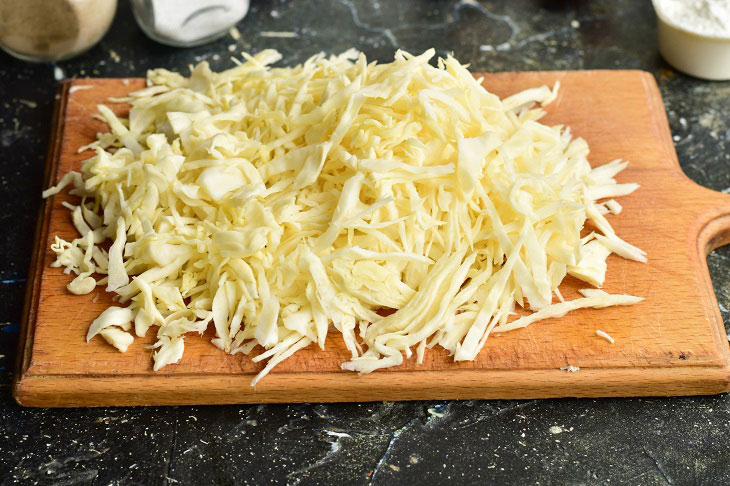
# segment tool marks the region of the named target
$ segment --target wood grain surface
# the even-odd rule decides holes
[[[112,302],[101,286],[87,296],[72,296],[65,288],[71,277],[49,266],[55,257],[49,249],[55,235],[68,239],[77,238],[69,213],[60,203],[74,199],[65,192],[43,203],[29,282],[14,396],[21,405],[54,407],[66,406],[147,405],[348,401],[712,394],[730,390],[730,350],[705,262],[707,251],[730,241],[730,197],[698,186],[685,177],[678,164],[661,98],[652,75],[639,71],[581,71],[483,74],[485,87],[502,97],[535,85],[561,83],[560,97],[548,107],[544,123],[569,125],[573,133],[589,141],[593,166],[618,158],[629,160],[632,165],[619,176],[619,182],[640,182],[641,188],[631,196],[620,198],[624,213],[608,217],[621,238],[647,251],[649,263],[641,264],[610,255],[605,290],[641,296],[647,300],[635,306],[576,311],[563,318],[539,322],[525,329],[491,337],[475,361],[453,363],[444,350],[428,350],[421,367],[411,357],[403,366],[362,376],[339,369],[349,355],[337,333],[329,334],[325,352],[311,345],[277,367],[254,388],[248,383],[264,365],[253,363],[250,356],[224,354],[210,343],[211,335],[188,337],[183,360],[155,374],[148,345],[155,340],[151,331],[146,339],[137,338],[126,353],[119,352],[99,338],[84,342],[89,323]],[[45,179],[50,185],[91,155],[76,152],[107,127],[92,117],[98,104],[144,86],[141,79],[82,79],[62,83]],[[560,291],[572,299],[585,284],[567,276]],[[597,328],[609,333],[617,341],[613,345],[596,335]],[[118,114],[126,115],[127,105],[111,105]],[[576,373],[560,370],[570,365],[581,368]]]

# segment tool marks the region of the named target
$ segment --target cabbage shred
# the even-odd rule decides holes
[[[68,286],[73,293],[88,293],[98,284],[117,294],[124,308],[112,307],[96,320],[86,340],[99,334],[123,352],[137,336],[156,328],[155,370],[182,359],[185,335],[215,327],[214,345],[230,354],[260,351],[253,361],[267,360],[266,368],[252,381],[254,385],[275,365],[311,343],[323,347],[333,328],[352,355],[342,368],[363,373],[398,365],[415,350],[419,364],[427,347],[442,346],[457,360],[474,360],[491,333],[514,329],[579,308],[635,304],[641,298],[590,291],[583,299],[552,304],[567,273],[600,288],[604,281],[609,253],[644,262],[646,254],[617,236],[604,215],[621,207],[612,198],[607,205],[597,200],[627,195],[639,186],[613,179],[627,164],[618,160],[592,169],[587,159],[589,145],[566,128],[541,125],[542,107],[557,97],[557,88],[537,87],[502,100],[490,93],[452,56],[430,65],[434,50],[416,56],[399,51],[391,64],[367,63],[365,56],[354,51],[331,57],[319,55],[294,68],[271,68],[282,56],[267,49],[224,72],[214,74],[203,61],[187,77],[159,68],[148,73],[148,87],[123,100],[132,104],[128,119],[119,119],[104,105],[98,111],[111,130],[90,146],[97,154],[43,195],[47,198],[72,183],[81,203],[68,206],[81,236],[72,242],[55,239],[56,265],[78,275]],[[510,322],[517,305],[536,312]],[[591,220],[597,232],[580,237],[586,220]],[[113,242],[108,252],[98,245],[108,239]],[[381,309],[398,309],[383,318]]]

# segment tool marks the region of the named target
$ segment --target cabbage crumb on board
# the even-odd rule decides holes
[[[98,334],[123,353],[134,338],[156,331],[154,370],[182,359],[185,335],[215,327],[214,345],[229,354],[257,352],[253,360],[268,363],[252,382],[253,386],[279,362],[313,343],[322,348],[333,329],[352,355],[342,368],[363,373],[398,365],[414,353],[421,364],[426,349],[441,345],[458,361],[475,359],[491,333],[521,328],[538,320],[559,317],[574,309],[636,304],[642,298],[585,288],[580,299],[565,301],[557,288],[568,273],[596,288],[605,282],[607,257],[612,253],[644,263],[645,253],[618,237],[605,217],[622,209],[614,199],[637,190],[638,184],[618,183],[614,177],[628,165],[619,160],[591,169],[588,144],[564,127],[542,125],[543,106],[556,99],[558,86],[532,88],[501,100],[487,90],[452,56],[431,65],[433,49],[417,57],[399,50],[390,64],[367,63],[365,56],[352,50],[338,56],[318,55],[293,68],[271,68],[282,56],[268,49],[223,72],[214,74],[204,61],[187,77],[159,68],[148,73],[148,87],[119,100],[132,104],[128,119],[120,119],[107,107],[99,105],[99,115],[111,129],[87,148],[97,153],[43,194],[47,198],[71,184],[79,205],[65,203],[80,237],[71,242],[55,239],[56,266],[76,275],[67,290],[82,295],[101,285],[118,296],[118,305],[105,310],[90,327],[87,341]],[[516,305],[534,311],[514,320]],[[597,231],[580,237],[587,219]]]

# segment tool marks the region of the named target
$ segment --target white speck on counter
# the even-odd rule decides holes
[[[575,29],[578,29],[580,26],[580,22],[577,20],[572,20],[570,23],[571,27]]]
[[[552,426],[549,428],[549,432],[552,434],[559,434],[565,431],[562,427],[558,426]]]
[[[121,59],[121,58],[117,52],[115,50],[111,49],[109,51],[109,55],[115,63],[120,63]]]
[[[29,108],[33,109],[37,107],[37,103],[33,101],[24,99],[19,99],[18,102],[28,107]]]
[[[277,10],[272,10],[270,14],[272,18],[273,18],[277,19],[281,17],[281,15],[279,11]]]
[[[228,47],[228,51],[230,52],[234,52],[235,51],[237,47],[236,44],[230,44]]]
[[[566,367],[561,367],[560,370],[571,372],[576,372],[580,370],[580,368],[576,366],[569,365]]]
[[[698,121],[699,125],[703,127],[712,129],[718,121],[717,118],[713,112],[706,112],[699,116]]]
[[[287,31],[261,31],[259,34],[260,37],[273,38],[297,38],[298,36],[297,32]]]
[[[234,26],[229,29],[229,35],[236,41],[240,39],[241,37],[240,31]]]
[[[54,66],[54,77],[56,81],[60,81],[64,79],[65,78],[65,74],[62,68],[58,66]]]
[[[445,414],[438,411],[434,408],[428,408],[427,411],[430,415],[437,418],[441,418],[445,416]]]
[[[324,432],[328,435],[340,438],[352,438],[352,436],[351,435],[347,433],[334,431],[327,430]]]

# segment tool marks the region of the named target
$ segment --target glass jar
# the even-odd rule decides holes
[[[204,44],[216,39],[226,34],[228,30],[246,15],[249,5],[249,0],[132,0],[133,12],[140,27],[150,38],[161,43],[177,47],[189,47]]]
[[[0,0],[0,47],[11,55],[24,60],[39,62],[64,60],[82,53],[96,44],[105,35],[116,13],[117,0]]]

